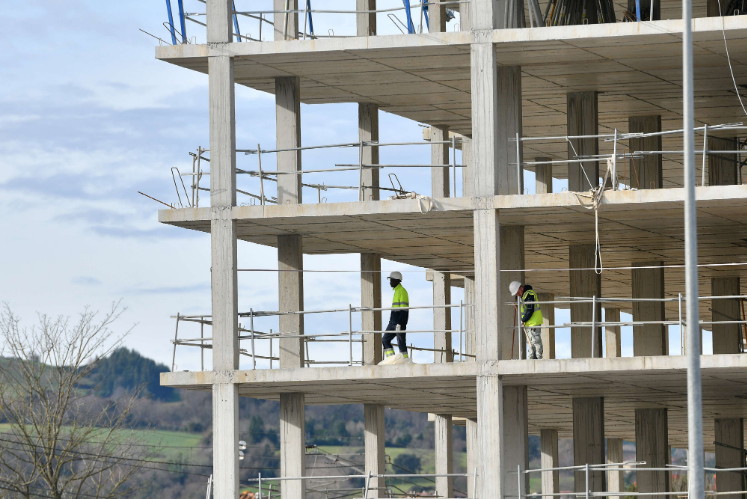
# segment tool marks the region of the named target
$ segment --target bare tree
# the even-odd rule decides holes
[[[116,401],[100,399],[93,395],[95,388],[88,379],[100,361],[119,345],[124,335],[117,335],[109,328],[124,310],[116,302],[109,311],[101,317],[87,309],[73,322],[64,317],[52,318],[40,314],[39,324],[29,329],[21,327],[18,319],[6,304],[0,314],[0,419],[10,426],[10,431],[0,433],[0,497],[71,499],[127,497],[134,495],[137,472],[147,466],[158,450],[140,443],[128,426],[128,417],[138,394],[120,398]]]

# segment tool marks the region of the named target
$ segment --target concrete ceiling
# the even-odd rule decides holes
[[[555,428],[564,439],[572,437],[572,398],[577,397],[604,397],[606,437],[635,440],[635,408],[668,408],[670,446],[687,448],[687,387],[686,357],[642,357],[607,359],[572,359],[529,361],[498,361],[483,372],[500,375],[505,385],[524,385],[528,386],[529,432],[538,435],[540,429]],[[238,384],[240,395],[254,398],[278,400],[280,393],[304,393],[306,405],[376,403],[391,408],[475,418],[476,414],[476,378],[481,369],[476,362],[447,364],[425,364],[373,367],[341,367],[237,371],[231,381]],[[742,355],[701,356],[703,386],[704,442],[707,449],[713,450],[713,419],[721,417],[747,417],[747,356]],[[179,372],[161,374],[162,385],[199,390],[210,390],[215,376],[212,372]]]
[[[276,248],[278,234],[303,234],[304,252],[308,254],[377,253],[388,259],[420,267],[459,273],[472,273],[474,268],[472,202],[470,198],[437,199],[431,212],[422,214],[416,200],[276,206],[234,207],[239,239]],[[628,267],[634,262],[662,262],[668,266],[684,263],[683,193],[681,189],[608,192],[599,213],[599,232],[603,259],[602,288],[603,297],[631,297],[631,271],[615,267]],[[527,273],[527,280],[539,291],[569,296],[568,255],[570,244],[594,244],[595,234],[594,212],[583,207],[573,193],[564,192],[550,195],[496,196],[495,203],[502,224],[525,226],[525,266],[536,271]],[[747,185],[698,188],[699,264],[747,262]],[[210,208],[159,211],[163,223],[205,232],[210,232]],[[724,275],[747,277],[747,266],[701,268],[701,295],[710,295],[710,278]],[[667,297],[684,293],[684,269],[676,267],[665,269],[665,286]],[[677,317],[677,303],[668,304],[668,317]],[[710,317],[709,304],[703,301],[702,317]],[[622,304],[622,310],[630,310],[629,304]]]
[[[628,23],[493,31],[493,36],[499,65],[518,65],[522,66],[523,134],[529,137],[566,135],[566,93],[573,91],[599,91],[599,133],[628,132],[628,116],[661,114],[663,129],[681,128],[681,20],[670,20],[651,23]],[[470,32],[289,42],[235,43],[219,50],[235,55],[235,77],[238,84],[273,94],[275,76],[300,76],[302,102],[309,104],[349,102],[376,102],[381,109],[422,123],[450,126],[453,131],[471,135]],[[701,18],[694,21],[696,123],[709,125],[747,121],[736,95],[725,53],[721,18]],[[733,16],[723,20],[737,85],[747,84],[747,16]],[[219,49],[189,45],[157,48],[157,58],[207,74],[207,56]],[[567,144],[562,141],[526,144],[524,158],[542,157],[567,158]],[[681,156],[665,156],[664,169],[665,187],[681,187]],[[664,137],[664,150],[682,149],[680,136]],[[564,165],[556,165],[553,173],[558,179],[568,176]],[[611,152],[611,143],[601,143],[600,152]]]

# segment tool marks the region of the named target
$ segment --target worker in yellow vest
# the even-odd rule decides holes
[[[543,353],[543,347],[541,335],[541,327],[543,324],[543,317],[539,303],[538,297],[530,285],[516,281],[510,282],[509,290],[512,296],[516,297],[517,295],[521,297],[521,302],[520,317],[529,341],[530,351],[529,359],[542,359]]]
[[[390,274],[389,279],[390,286],[394,289],[394,293],[391,313],[389,323],[386,329],[388,332],[383,335],[382,340],[384,352],[384,359],[378,365],[413,363],[409,357],[406,344],[406,327],[409,317],[409,297],[407,292],[401,283],[403,279],[401,272],[395,271]],[[391,341],[395,338],[396,335],[399,353],[395,354]]]

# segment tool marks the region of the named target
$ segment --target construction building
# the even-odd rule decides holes
[[[238,498],[238,396],[280,400],[282,499],[305,498],[305,404],[364,404],[367,497],[384,497],[384,407],[435,414],[437,497],[453,497],[451,431],[455,419],[467,420],[468,498],[516,498],[528,492],[528,435],[541,435],[543,468],[558,468],[558,438],[572,438],[576,466],[575,485],[576,493],[621,492],[621,472],[593,466],[622,461],[622,440],[635,441],[638,493],[669,493],[671,448],[687,448],[687,379],[684,343],[670,345],[670,330],[691,334],[682,326],[684,297],[682,23],[679,1],[657,0],[615,4],[583,2],[539,9],[536,1],[468,0],[430,4],[428,30],[377,37],[376,0],[355,0],[357,37],[307,37],[308,6],[295,0],[276,0],[264,23],[274,41],[236,41],[232,1],[206,0],[207,44],[185,43],[156,47],[159,60],[210,75],[209,205],[160,210],[160,222],[211,234],[212,303],[211,334],[212,371],[163,373],[162,385],[213,392],[214,491],[216,499]],[[747,193],[741,174],[745,113],[739,93],[746,82],[747,19],[733,1],[693,0],[695,123],[697,129],[697,212],[702,329],[712,332],[713,354],[701,356],[705,447],[720,468],[744,467],[744,423],[747,410],[747,358],[744,345],[741,280],[747,264]],[[311,367],[305,352],[303,254],[360,253],[362,330],[351,331],[350,365]],[[302,198],[300,103],[320,104],[358,102],[360,180],[357,201],[328,203]],[[433,283],[434,363],[376,366],[381,359],[381,271],[381,258],[428,269]],[[275,368],[238,370],[240,349],[262,339],[237,305],[237,242],[241,240],[278,248],[279,329]],[[234,89],[239,84],[276,95],[277,171],[252,172],[262,190],[254,207],[237,205],[237,146]],[[386,111],[430,126],[432,191],[410,196],[383,190],[379,172],[378,114]],[[543,300],[545,360],[524,360],[508,283],[528,280]],[[554,309],[570,308],[572,359],[554,359]],[[448,312],[452,285],[464,286],[464,349],[455,357],[456,335]],[[745,491],[742,472],[718,472],[718,492]],[[620,327],[633,326],[633,357],[621,357]],[[542,473],[542,494],[559,494],[557,470]],[[578,14],[578,23],[553,22],[555,9]],[[537,194],[525,194],[524,172],[534,171]],[[352,336],[362,343],[361,365],[353,365]],[[458,11],[459,25],[446,31],[447,9]],[[553,193],[553,179],[567,182],[567,190]],[[462,149],[462,165],[456,165],[453,147]],[[269,204],[266,191],[277,184],[277,194]],[[633,321],[621,322],[620,313],[632,315]],[[244,154],[272,154],[259,148]],[[463,189],[455,189],[457,170]]]

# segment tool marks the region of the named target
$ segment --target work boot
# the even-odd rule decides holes
[[[386,350],[384,353],[385,358],[380,362],[379,361],[378,365],[386,365],[393,364],[395,360],[396,357],[394,353],[394,350]]]

